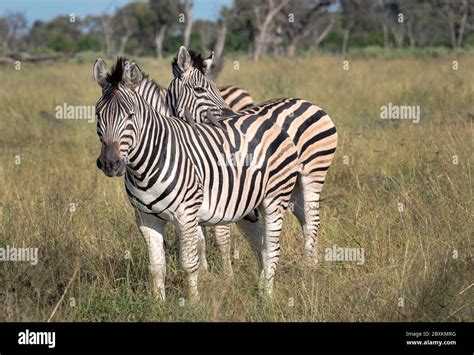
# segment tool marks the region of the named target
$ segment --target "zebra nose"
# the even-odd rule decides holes
[[[105,175],[110,177],[120,175],[122,175],[123,171],[123,162],[119,155],[117,151],[117,146],[119,145],[115,144],[106,144],[102,151],[101,155],[97,161],[97,166],[103,171]]]

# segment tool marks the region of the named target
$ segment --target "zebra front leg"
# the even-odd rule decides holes
[[[221,255],[224,275],[230,278],[233,278],[233,272],[231,260],[231,242],[230,227],[227,225],[215,226],[215,233],[216,243],[219,249]]]
[[[166,265],[164,246],[164,230],[166,222],[159,219],[152,215],[136,211],[136,223],[148,246],[150,265],[150,269],[153,280],[153,291],[156,298],[163,300],[165,299],[165,287]]]
[[[180,234],[180,245],[179,247],[181,264],[184,270],[187,274],[189,297],[191,301],[195,301],[199,300],[198,285],[198,276],[200,263],[199,252],[199,241],[200,243],[198,228],[197,216],[187,215],[183,213],[183,218],[174,222]]]

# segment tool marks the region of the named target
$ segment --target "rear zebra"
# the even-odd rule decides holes
[[[285,131],[293,141],[297,149],[299,169],[298,181],[292,196],[293,212],[299,221],[303,229],[305,248],[305,259],[309,266],[314,267],[318,261],[317,239],[320,225],[319,208],[320,197],[326,175],[335,153],[337,144],[337,131],[330,117],[319,107],[307,101],[295,98],[281,98],[262,103],[237,113],[237,117],[245,118],[250,114],[255,114],[267,118]],[[206,75],[207,69],[212,63],[211,58],[203,59],[201,55],[187,51],[185,47],[181,47],[178,54],[173,63],[173,72],[175,77],[172,81],[168,90],[167,101],[173,112],[181,112],[185,109],[189,110],[190,116],[201,122],[205,120],[202,116],[202,107],[209,109],[214,115],[217,111],[220,117],[225,115],[228,106],[222,104],[222,99],[213,99],[220,94],[214,83]],[[230,232],[228,226],[218,226],[216,230],[216,238],[222,251],[226,268],[230,268]]]
[[[220,87],[219,90],[222,97],[231,110],[235,112],[250,108],[250,107],[254,106],[254,102],[248,91],[233,85],[228,85],[230,86]]]
[[[111,73],[101,58],[95,61],[93,71],[95,80],[102,87],[102,94],[96,105],[97,119],[97,131],[102,147],[97,165],[108,177],[125,175],[125,186],[128,197],[136,212],[136,222],[148,245],[155,292],[158,296],[165,297],[165,260],[163,238],[166,222],[172,222],[179,232],[181,265],[187,274],[190,297],[195,300],[198,296],[199,245],[200,241],[198,224],[209,225],[225,224],[238,221],[258,207],[264,221],[261,235],[256,236],[251,242],[259,252],[260,284],[271,296],[273,285],[273,280],[279,256],[279,238],[284,214],[297,178],[298,170],[296,148],[290,138],[276,125],[259,115],[229,117],[220,121],[222,128],[206,124],[196,124],[196,132],[185,122],[177,118],[165,115],[154,109],[136,90],[142,80],[143,74],[138,66],[119,57]],[[247,157],[250,161],[235,163],[235,153]]]
[[[167,88],[162,87],[147,75],[145,75],[137,90],[144,99],[151,104],[152,107],[158,108],[161,110],[166,110],[168,106],[166,102]],[[247,91],[234,85],[219,88],[220,93],[224,101],[234,113],[241,110],[252,107],[254,104],[253,99]],[[165,115],[166,111],[159,111]]]

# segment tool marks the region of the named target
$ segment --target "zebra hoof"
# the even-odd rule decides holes
[[[312,269],[316,269],[318,265],[318,258],[314,256],[306,256],[305,259],[305,263],[308,268]]]
[[[209,269],[208,263],[206,258],[203,258],[201,261],[201,266],[204,270],[208,271]]]

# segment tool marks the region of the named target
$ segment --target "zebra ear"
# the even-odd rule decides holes
[[[203,70],[205,74],[208,74],[209,71],[213,62],[214,58],[214,51],[212,51],[210,56],[204,60],[203,61]]]
[[[191,67],[192,63],[191,57],[189,53],[185,47],[181,46],[178,53],[177,60],[177,64],[179,68],[182,72],[185,72]]]
[[[95,81],[100,85],[98,86],[104,87],[107,83],[108,68],[106,64],[101,58],[97,58],[93,66],[93,74]]]
[[[125,66],[123,75],[122,79],[122,83],[126,86],[132,89],[134,89],[139,85],[142,80],[143,76],[143,72],[141,70],[138,65],[132,62],[125,62]]]

